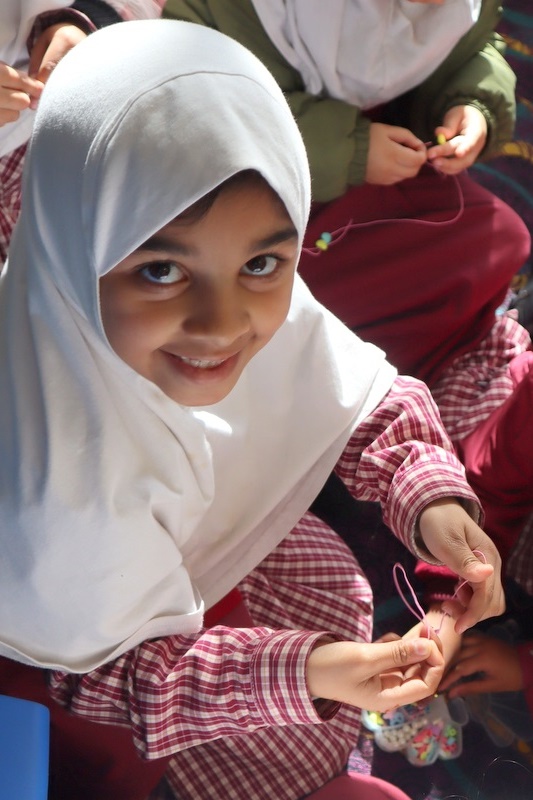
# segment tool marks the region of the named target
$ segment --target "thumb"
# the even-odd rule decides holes
[[[477,556],[467,545],[463,544],[457,547],[456,551],[452,557],[452,562],[448,562],[448,566],[462,579],[471,583],[481,583],[487,580],[494,572],[494,566]]]
[[[42,62],[48,47],[48,42],[43,37],[39,37],[35,43],[31,52],[28,70],[30,76],[38,80],[38,77]]]
[[[373,658],[377,673],[407,666],[427,661],[431,666],[440,665],[442,657],[435,641],[427,638],[417,638],[407,639],[403,638],[395,641],[378,643],[374,643]]]

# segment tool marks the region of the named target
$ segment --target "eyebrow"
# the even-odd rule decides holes
[[[186,245],[169,238],[163,235],[156,234],[139,246],[138,251],[165,251],[179,255],[193,255],[193,250]],[[286,227],[252,243],[250,250],[251,253],[267,249],[295,238],[296,239],[298,235],[296,230],[292,225]]]

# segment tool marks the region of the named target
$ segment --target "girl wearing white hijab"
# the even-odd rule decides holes
[[[53,73],[40,102],[26,167],[22,211],[0,286],[0,529],[2,557],[0,596],[0,691],[47,700],[54,722],[53,797],[144,798],[165,772],[159,790],[180,798],[302,798],[342,772],[359,731],[359,707],[385,708],[421,698],[436,689],[443,659],[431,638],[371,645],[371,590],[356,561],[337,536],[307,510],[334,466],[355,495],[381,501],[390,528],[418,555],[445,563],[466,581],[463,605],[451,608],[461,629],[502,609],[498,554],[475,520],[480,512],[423,384],[398,377],[380,351],[362,342],[314,300],[295,272],[309,207],[309,177],[304,145],[282,93],[266,69],[243,47],[219,33],[184,22],[128,22],[96,33],[69,53]],[[404,797],[390,787],[373,786],[374,797]],[[344,776],[349,791],[364,798],[361,782]]]

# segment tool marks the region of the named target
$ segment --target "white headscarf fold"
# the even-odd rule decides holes
[[[241,170],[256,169],[279,195],[302,238],[309,207],[309,174],[303,143],[282,94],[267,70],[245,48],[218,32],[189,23],[155,20],[123,23],[97,32],[71,51],[54,71],[43,95],[26,164],[22,213],[12,241],[7,268],[0,280],[0,654],[29,663],[83,673],[153,636],[199,631],[204,611],[228,592],[281,541],[314,499],[355,426],[385,395],[396,374],[376,348],[362,343],[315,301],[297,278],[289,317],[266,347],[253,358],[229,396],[217,405],[199,409],[181,407],[125,364],[110,348],[101,325],[97,281],[139,245],[210,190]]]
[[[272,42],[288,62],[301,73],[307,92],[317,95],[322,93],[364,109],[368,109],[397,97],[418,85],[438,67],[459,40],[478,19],[482,0],[445,0],[442,5],[423,4],[405,0],[285,0],[252,0],[255,9]]]

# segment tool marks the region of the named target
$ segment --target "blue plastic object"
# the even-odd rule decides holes
[[[46,800],[48,793],[49,751],[49,740],[50,722],[48,709],[41,704],[8,696],[0,695],[0,800]]]

